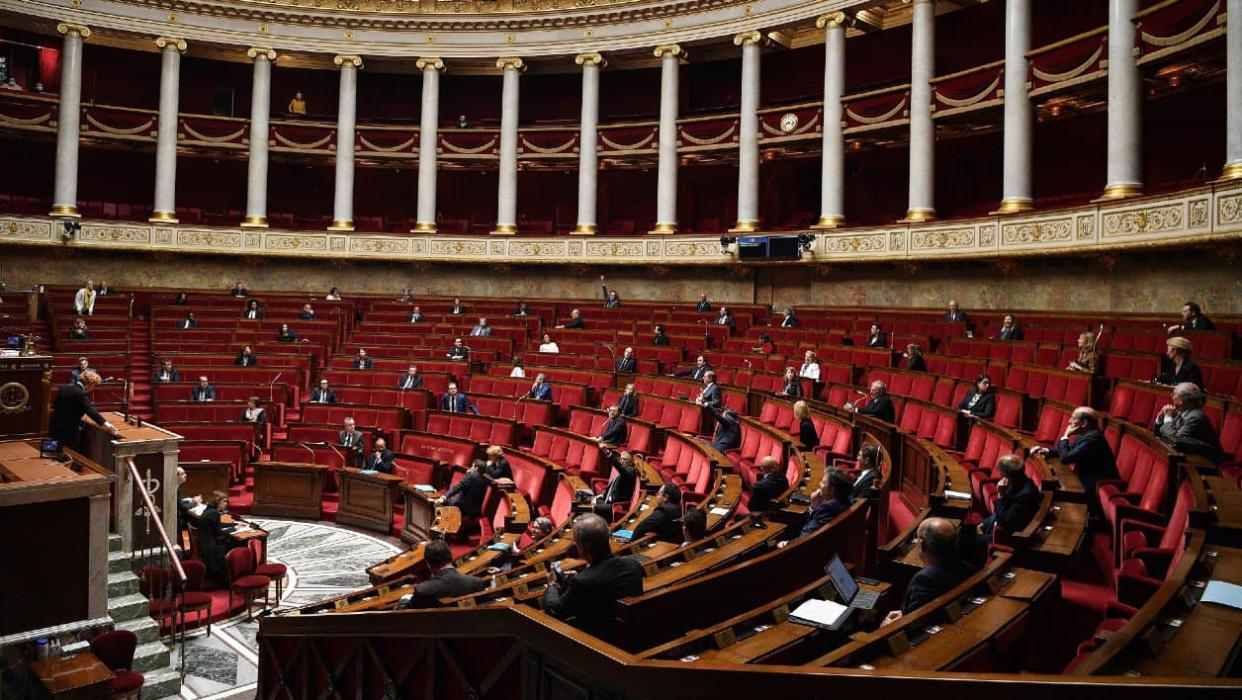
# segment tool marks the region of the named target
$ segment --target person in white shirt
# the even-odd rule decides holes
[[[810,379],[814,381],[819,381],[820,377],[820,368],[815,355],[814,351],[808,350],[805,354],[804,362],[799,371],[799,376]]]
[[[340,301],[341,297],[337,287],[332,287],[328,293],[325,297],[325,300],[334,301]]]
[[[512,378],[525,378],[526,374],[524,368],[524,363],[521,357],[515,355],[512,360],[512,368],[509,376]]]
[[[78,315],[93,315],[93,309],[96,297],[95,287],[93,281],[88,280],[83,288],[79,289],[75,295],[74,304],[75,309]]]
[[[539,352],[544,353],[559,353],[559,347],[550,337],[550,335],[545,333],[543,336],[543,340],[539,348]]]

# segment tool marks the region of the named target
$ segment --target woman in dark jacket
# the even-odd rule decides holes
[[[220,491],[213,491],[199,520],[197,527],[199,549],[207,569],[207,575],[220,581],[227,581],[226,554],[236,543],[227,536],[234,528],[233,524],[222,524],[222,515],[228,511],[228,495]]]
[[[813,449],[819,445],[819,440],[818,433],[813,421],[810,417],[807,402],[799,400],[795,403],[793,409],[795,419],[798,421],[800,441],[806,449]]]
[[[957,405],[956,409],[961,412],[981,419],[991,419],[996,413],[996,401],[995,394],[991,391],[990,378],[985,374],[981,374],[976,379],[974,391],[964,397],[962,401]]]

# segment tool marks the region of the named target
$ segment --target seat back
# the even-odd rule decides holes
[[[91,652],[112,671],[127,670],[131,668],[138,641],[137,633],[127,630],[114,630],[99,634],[90,641]]]
[[[255,564],[253,554],[248,548],[242,547],[238,547],[230,550],[226,556],[226,569],[230,583],[231,582],[253,573]]]

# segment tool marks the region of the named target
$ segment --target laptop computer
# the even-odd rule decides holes
[[[843,603],[851,608],[868,610],[873,609],[880,595],[877,591],[865,591],[861,590],[855,579],[841,560],[839,555],[835,555],[825,567],[825,571],[829,576]]]

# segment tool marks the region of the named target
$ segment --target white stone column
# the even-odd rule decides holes
[[[81,217],[77,208],[78,158],[80,131],[80,118],[82,53],[84,40],[90,36],[91,30],[85,26],[60,22],[57,26],[58,32],[64,35],[58,112],[53,203],[49,216],[75,218]]]
[[[912,0],[913,8],[912,33],[912,60],[909,117],[910,128],[908,209],[905,220],[911,222],[929,221],[936,218],[934,203],[934,149],[935,134],[931,111],[931,80],[934,75],[934,30],[935,16],[934,3],[929,0]]]
[[[355,165],[354,149],[356,118],[357,74],[363,63],[361,57],[356,55],[336,55],[333,62],[340,67],[334,199],[333,220],[328,229],[334,231],[353,231],[353,204]]]
[[[154,42],[161,51],[161,69],[156,157],[155,187],[153,212],[149,220],[154,223],[178,223],[175,206],[179,93],[179,71],[181,54],[188,48],[186,42],[181,38],[160,37]]]
[[[574,234],[594,234],[597,229],[597,196],[598,160],[597,156],[599,97],[599,72],[606,62],[600,53],[586,53],[575,56],[575,62],[582,67],[582,89],[579,146],[579,171],[577,223]]]
[[[825,30],[825,49],[822,158],[821,199],[821,211],[818,223],[812,228],[827,229],[839,227],[844,223],[844,149],[843,108],[841,100],[844,92],[845,72],[845,29],[851,18],[842,11],[818,17],[817,26]]]
[[[677,148],[679,100],[679,67],[689,56],[683,48],[675,44],[656,46],[654,56],[661,59],[661,90],[658,135],[657,214],[655,226],[649,233],[654,234],[675,234],[678,227],[677,210],[677,199],[678,157]]]
[[[1119,199],[1138,195],[1143,193],[1142,152],[1142,107],[1144,98],[1141,78],[1134,52],[1135,28],[1131,18],[1139,10],[1140,0],[1109,0],[1108,65],[1108,109],[1107,180],[1102,199]]]
[[[1004,214],[1024,212],[1034,208],[1032,181],[1032,109],[1026,84],[1028,71],[1026,55],[1030,48],[1030,0],[1006,0],[1005,33],[1003,159],[1002,200],[997,212]]]
[[[251,47],[246,55],[254,61],[249,139],[249,150],[246,215],[241,225],[245,227],[264,228],[268,227],[267,214],[267,182],[270,114],[270,84],[272,63],[276,58],[276,52],[269,48]]]
[[[416,63],[423,76],[420,122],[417,205],[416,222],[412,233],[435,233],[437,229],[436,222],[437,198],[438,122],[439,88],[440,73],[446,68],[444,62],[439,57],[422,57]]]
[[[502,72],[502,108],[499,156],[498,201],[497,225],[491,233],[499,235],[513,235],[517,229],[517,184],[518,166],[517,161],[519,102],[519,76],[525,65],[522,58],[498,58],[496,65]]]
[[[738,219],[731,232],[748,233],[759,229],[759,174],[758,113],[760,94],[760,54],[762,34],[754,30],[735,35],[734,44],[742,47],[741,92],[739,116]]]
[[[1227,30],[1226,41],[1227,61],[1226,86],[1227,96],[1226,129],[1226,159],[1221,179],[1226,180],[1242,179],[1242,0],[1229,0],[1226,7],[1227,15]]]

